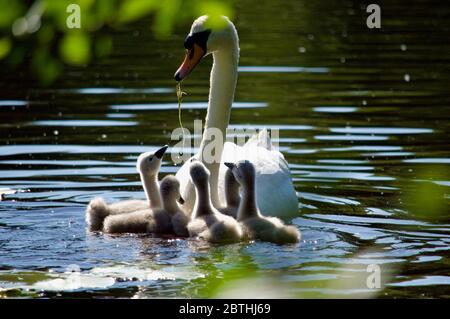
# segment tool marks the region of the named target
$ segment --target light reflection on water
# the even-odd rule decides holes
[[[441,40],[424,47],[408,32],[366,37],[364,31],[349,28],[345,42],[332,32],[342,27],[338,19],[325,29],[306,16],[315,12],[313,4],[301,9],[305,19],[290,18],[291,8],[285,8],[288,25],[282,30],[267,30],[264,41],[251,30],[256,27],[265,30],[258,13],[245,5],[240,11],[241,60],[240,75],[230,129],[280,129],[280,136],[276,141],[289,162],[299,199],[299,216],[292,221],[302,232],[302,242],[298,245],[279,247],[265,243],[248,243],[219,247],[190,240],[173,240],[132,235],[112,236],[86,233],[84,218],[84,207],[93,196],[102,196],[108,201],[144,197],[135,170],[135,160],[139,154],[169,142],[171,131],[177,127],[177,106],[172,75],[177,65],[185,30],[181,27],[173,40],[159,43],[117,34],[117,41],[123,44],[120,54],[132,55],[137,40],[147,56],[163,61],[157,65],[148,64],[149,58],[131,56],[125,71],[120,59],[70,74],[53,88],[25,87],[2,88],[0,129],[0,191],[5,199],[0,202],[0,288],[16,288],[6,294],[35,295],[17,287],[46,287],[43,296],[54,296],[48,280],[63,279],[66,267],[72,264],[80,265],[87,286],[64,292],[63,296],[211,297],[221,294],[211,288],[233,279],[269,278],[270,287],[288,297],[381,296],[428,297],[449,296],[448,253],[450,246],[450,226],[447,220],[422,220],[409,212],[401,198],[403,194],[426,183],[418,174],[423,165],[433,168],[450,163],[448,95],[448,74],[427,63],[427,49],[434,50],[449,38],[445,32],[435,36]],[[206,61],[182,85],[189,94],[183,104],[183,122],[192,130],[194,119],[204,119],[210,66]],[[365,285],[366,265],[375,262],[385,267],[386,281],[382,293],[369,292]],[[163,175],[177,171],[167,155],[161,171]],[[450,179],[439,176],[433,182],[449,193]],[[380,59],[374,47],[390,47],[389,60]],[[403,81],[404,72],[413,66],[410,82]],[[404,52],[398,43],[417,41]],[[335,13],[345,22],[346,13],[336,7]],[[305,31],[293,38],[288,29]],[[126,77],[127,72],[137,72],[139,77]],[[449,65],[448,57],[440,56],[442,63]],[[307,51],[300,53],[297,47],[305,47]],[[253,21],[255,25],[245,25],[244,21]],[[171,49],[176,57],[165,54]],[[106,67],[110,76],[102,76]]]

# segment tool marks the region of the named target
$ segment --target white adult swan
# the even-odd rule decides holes
[[[226,141],[226,130],[229,124],[230,114],[236,86],[238,72],[239,48],[239,42],[237,32],[232,22],[227,18],[223,16],[223,27],[210,29],[207,16],[203,16],[194,21],[190,32],[185,41],[186,55],[182,64],[175,74],[175,79],[180,82],[188,75],[204,56],[212,53],[214,62],[211,71],[209,99],[205,127],[199,151],[194,157],[202,161],[211,173],[211,199],[215,207],[221,207],[225,203],[224,186],[224,176],[227,168],[216,161],[210,162],[200,155],[211,151],[211,128],[217,129],[222,133],[223,141]],[[269,213],[273,216],[288,218],[298,215],[298,199],[292,181],[288,165],[283,155],[278,151],[272,149],[272,144],[265,129],[248,141],[245,145],[241,146],[228,142],[215,148],[215,157],[221,158],[221,162],[234,162],[245,159],[251,161],[256,169],[256,182],[257,204],[263,215]],[[195,201],[195,191],[189,176],[189,167],[190,159],[179,170],[176,175],[180,182],[182,194],[186,201],[185,209],[191,212]]]

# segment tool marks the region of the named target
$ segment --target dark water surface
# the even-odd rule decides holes
[[[260,242],[211,247],[193,240],[171,240],[129,235],[115,237],[85,232],[84,209],[91,197],[102,196],[109,201],[144,197],[135,168],[135,160],[139,154],[169,142],[171,131],[178,126],[175,86],[172,76],[183,56],[183,41],[191,23],[178,27],[174,36],[167,41],[155,41],[148,30],[150,23],[146,21],[114,32],[115,51],[111,57],[86,68],[68,70],[60,81],[48,88],[41,88],[30,77],[0,70],[0,188],[19,191],[5,194],[0,204],[0,296],[66,296],[179,297],[262,296],[275,297],[450,297],[450,227],[448,207],[450,188],[450,6],[442,1],[382,2],[382,30],[369,30],[365,25],[366,11],[354,1],[336,1],[324,3],[306,1],[245,1],[236,6],[241,52],[239,80],[230,126],[280,128],[280,148],[289,162],[299,199],[299,216],[292,221],[303,233],[300,245],[278,246]],[[186,127],[192,128],[193,119],[204,119],[211,61],[208,57],[183,84],[189,95],[185,98],[183,118]],[[430,184],[441,192],[440,214],[429,217],[426,207],[417,213],[410,206]],[[368,265],[380,266],[382,289],[370,289],[366,284]],[[163,175],[178,170],[167,157],[162,168]],[[80,266],[81,275],[66,273]]]

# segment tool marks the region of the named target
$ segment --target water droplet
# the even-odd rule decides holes
[[[345,57],[341,57],[340,60],[341,63],[345,63],[346,62],[346,58]]]
[[[298,51],[301,53],[305,53],[306,52],[306,48],[304,47],[299,47]]]
[[[55,129],[53,133],[55,136],[59,135],[59,132],[56,130]]]
[[[365,100],[363,100],[362,103],[362,105],[365,105],[363,106],[367,105],[367,101]]]
[[[410,75],[409,74],[405,74],[404,76],[404,80],[407,82],[410,82]]]
[[[107,137],[107,135],[106,134],[102,134],[101,138],[102,136],[102,139],[106,139]]]
[[[402,51],[406,51],[407,50],[407,46],[404,44],[403,43],[400,47]]]

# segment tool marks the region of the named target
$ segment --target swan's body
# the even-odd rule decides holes
[[[248,161],[239,161],[237,164],[225,163],[232,171],[236,179],[240,184],[242,188],[242,195],[238,211],[237,220],[243,225],[247,236],[251,239],[257,239],[279,244],[292,243],[297,243],[300,239],[300,233],[295,226],[287,226],[279,219],[275,217],[268,217],[262,216],[258,209],[256,202],[255,181],[255,169],[253,164]]]
[[[217,208],[221,213],[232,217],[236,219],[240,200],[239,189],[239,184],[232,173],[231,169],[227,169],[225,173],[224,188],[225,200],[226,206]]]
[[[242,231],[241,227],[235,219],[219,212],[213,205],[210,198],[210,175],[205,166],[200,161],[194,161],[191,165],[190,170],[190,174],[196,189],[196,199],[191,221],[187,226],[190,236],[196,237],[197,236],[213,243],[227,243],[240,241],[242,237]]]
[[[169,175],[164,178],[161,183],[161,189],[162,207],[154,209],[147,209],[129,213],[107,216],[104,221],[103,231],[107,233],[143,233],[170,234],[187,237],[188,235],[187,226],[189,219],[179,207],[177,201],[180,199],[179,184],[175,177]]]
[[[134,212],[150,208],[154,209],[161,206],[161,199],[159,190],[158,177],[162,157],[167,149],[167,145],[153,153],[151,152],[142,153],[138,158],[136,167],[140,177],[146,196],[147,200],[128,200],[122,201],[108,205],[103,199],[99,197],[91,200],[86,210],[86,221],[90,230],[93,231],[100,231],[103,227],[103,221],[107,216]]]
[[[208,18],[204,16],[197,19],[193,24],[185,44],[187,51],[185,60],[175,75],[176,81],[181,81],[188,75],[203,56],[212,53],[214,61],[211,73],[209,100],[204,133],[200,147],[199,153],[193,156],[201,161],[211,173],[211,199],[214,206],[219,207],[224,206],[224,193],[223,182],[226,169],[220,164],[226,161],[250,160],[255,164],[256,174],[258,206],[263,214],[272,213],[280,217],[291,217],[298,214],[298,199],[292,182],[288,165],[282,154],[272,148],[272,144],[265,130],[256,135],[242,147],[230,142],[224,143],[217,143],[216,147],[212,147],[213,137],[217,138],[217,132],[221,133],[222,142],[226,140],[226,130],[228,126],[233,99],[237,81],[237,71],[239,56],[239,41],[235,27],[228,19],[224,18],[225,27],[220,30],[207,30]],[[189,177],[189,160],[180,169],[176,175],[180,182],[183,196],[186,200],[185,211],[192,211],[195,199],[193,186]],[[205,157],[214,152],[214,161]]]

